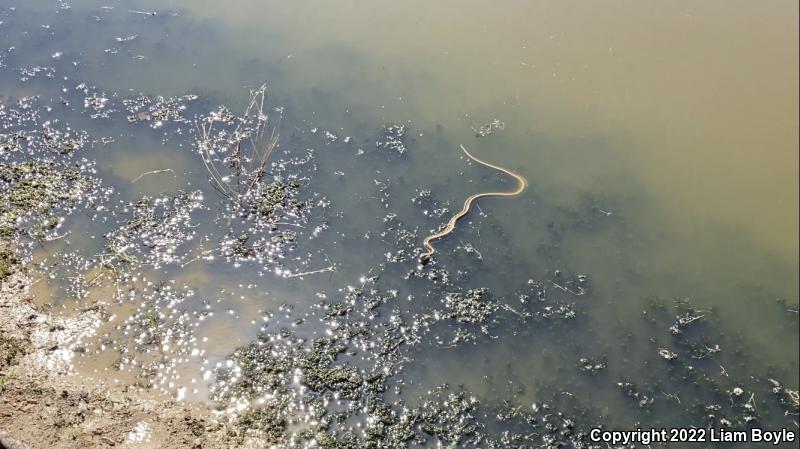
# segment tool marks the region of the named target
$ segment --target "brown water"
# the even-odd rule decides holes
[[[360,108],[387,115],[412,114],[418,121],[440,123],[467,139],[471,128],[497,117],[509,123],[508,132],[518,138],[545,133],[552,139],[569,139],[583,151],[574,157],[592,157],[590,166],[577,173],[554,166],[561,158],[545,159],[547,148],[503,148],[504,162],[524,167],[533,181],[548,175],[584,185],[614,182],[602,177],[622,167],[636,174],[636,179],[669,218],[669,227],[686,240],[703,239],[705,234],[717,235],[719,227],[739,231],[759,249],[797,267],[798,225],[798,87],[797,2],[672,2],[662,5],[637,2],[507,2],[499,6],[478,2],[400,2],[369,4],[353,1],[336,3],[236,1],[221,9],[217,1],[171,2],[161,8],[185,8],[200,19],[224,24],[223,31],[240,53],[278,63],[293,90],[323,89],[348,100],[336,108]],[[591,145],[590,140],[601,140],[605,145]]]
[[[320,122],[335,130],[349,114],[371,117],[376,122],[411,119],[423,130],[439,124],[452,142],[472,142],[475,129],[497,118],[506,124],[504,130],[472,144],[480,155],[521,171],[538,191],[567,204],[576,203],[582,192],[591,191],[633,199],[614,212],[634,221],[628,224],[645,236],[635,257],[654,290],[668,296],[689,296],[701,303],[723,307],[743,326],[750,322],[753,302],[768,299],[732,298],[730,288],[709,292],[715,286],[757,282],[770,286],[772,294],[797,302],[798,292],[798,6],[796,2],[673,2],[661,5],[636,2],[507,2],[497,6],[478,2],[329,3],[236,1],[224,9],[215,1],[186,2],[152,3],[152,8],[174,9],[215,27],[236,55],[269,62],[280,75],[269,85],[276,93],[293,97],[295,109],[317,112]],[[575,242],[574,256],[585,261],[582,267],[614,277],[614,244]],[[197,83],[227,82],[255,74],[230,71],[213,61],[191,61],[204,67]],[[506,214],[501,218],[515,231],[516,242],[532,250],[539,241],[516,215]],[[458,148],[445,148],[453,154],[428,154],[435,172],[450,170]],[[675,278],[687,280],[703,288],[675,288]]]

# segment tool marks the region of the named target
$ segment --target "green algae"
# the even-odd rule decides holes
[[[9,249],[0,250],[0,282],[6,281],[19,267],[20,263],[19,259],[14,252]]]
[[[287,195],[286,191],[287,187],[284,183],[279,180],[275,180],[266,187],[260,198],[255,201],[253,205],[254,211],[263,217],[270,218],[274,217],[277,208],[283,205]]]
[[[27,352],[30,342],[24,339],[6,336],[0,334],[0,371],[15,364],[20,357]]]
[[[52,163],[44,162],[24,162],[22,163],[0,163],[0,212],[0,232],[5,238],[24,233],[40,240],[45,238],[47,233],[57,227],[59,223],[58,209],[70,209],[75,207],[92,188],[90,179],[80,174],[77,169],[59,167]],[[30,223],[28,227],[22,226],[26,223]]]

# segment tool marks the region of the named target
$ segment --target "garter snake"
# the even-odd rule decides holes
[[[433,254],[435,250],[431,243],[448,235],[453,232],[458,221],[468,213],[474,201],[482,197],[495,196],[516,196],[523,192],[527,186],[527,181],[524,177],[504,168],[482,160],[472,155],[464,145],[460,145],[461,150],[472,160],[477,162],[485,166],[498,170],[515,178],[518,182],[518,186],[515,190],[506,192],[483,192],[469,196],[465,201],[461,211],[451,217],[444,229],[426,237],[423,241],[424,252],[420,254],[420,260],[423,264],[427,262]]]

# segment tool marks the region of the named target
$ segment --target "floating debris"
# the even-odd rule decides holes
[[[391,125],[384,127],[383,134],[376,142],[376,147],[379,149],[393,151],[400,155],[405,154],[408,150],[405,144],[406,125]]]
[[[584,358],[579,359],[580,367],[580,371],[595,375],[599,374],[599,373],[607,368],[607,362],[606,357],[601,357],[598,359]]]
[[[663,358],[667,360],[673,360],[677,358],[678,354],[666,348],[659,348],[658,350],[658,354]]]
[[[26,82],[41,76],[48,78],[55,78],[55,68],[51,67],[39,66],[34,66],[32,67],[24,67],[19,69],[20,74],[22,75],[20,79],[21,82]]]
[[[496,131],[501,131],[505,129],[505,122],[500,121],[500,120],[496,118],[491,121],[477,128],[472,127],[473,132],[474,132],[476,137],[485,137],[492,134]]]
[[[116,37],[115,40],[117,42],[129,42],[134,40],[137,39],[138,35],[129,35],[131,36],[121,37]]]

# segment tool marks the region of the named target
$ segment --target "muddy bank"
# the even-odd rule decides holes
[[[20,266],[16,263],[6,274],[0,288],[0,448],[14,449],[35,448],[98,448],[102,447],[171,448],[205,448],[228,447],[225,423],[214,419],[207,408],[128,393],[123,389],[101,383],[79,383],[65,374],[71,350],[62,348],[86,327],[80,325],[97,312],[92,310],[81,311],[69,318],[58,318],[38,310],[33,304],[29,291],[31,280],[19,271]]]

